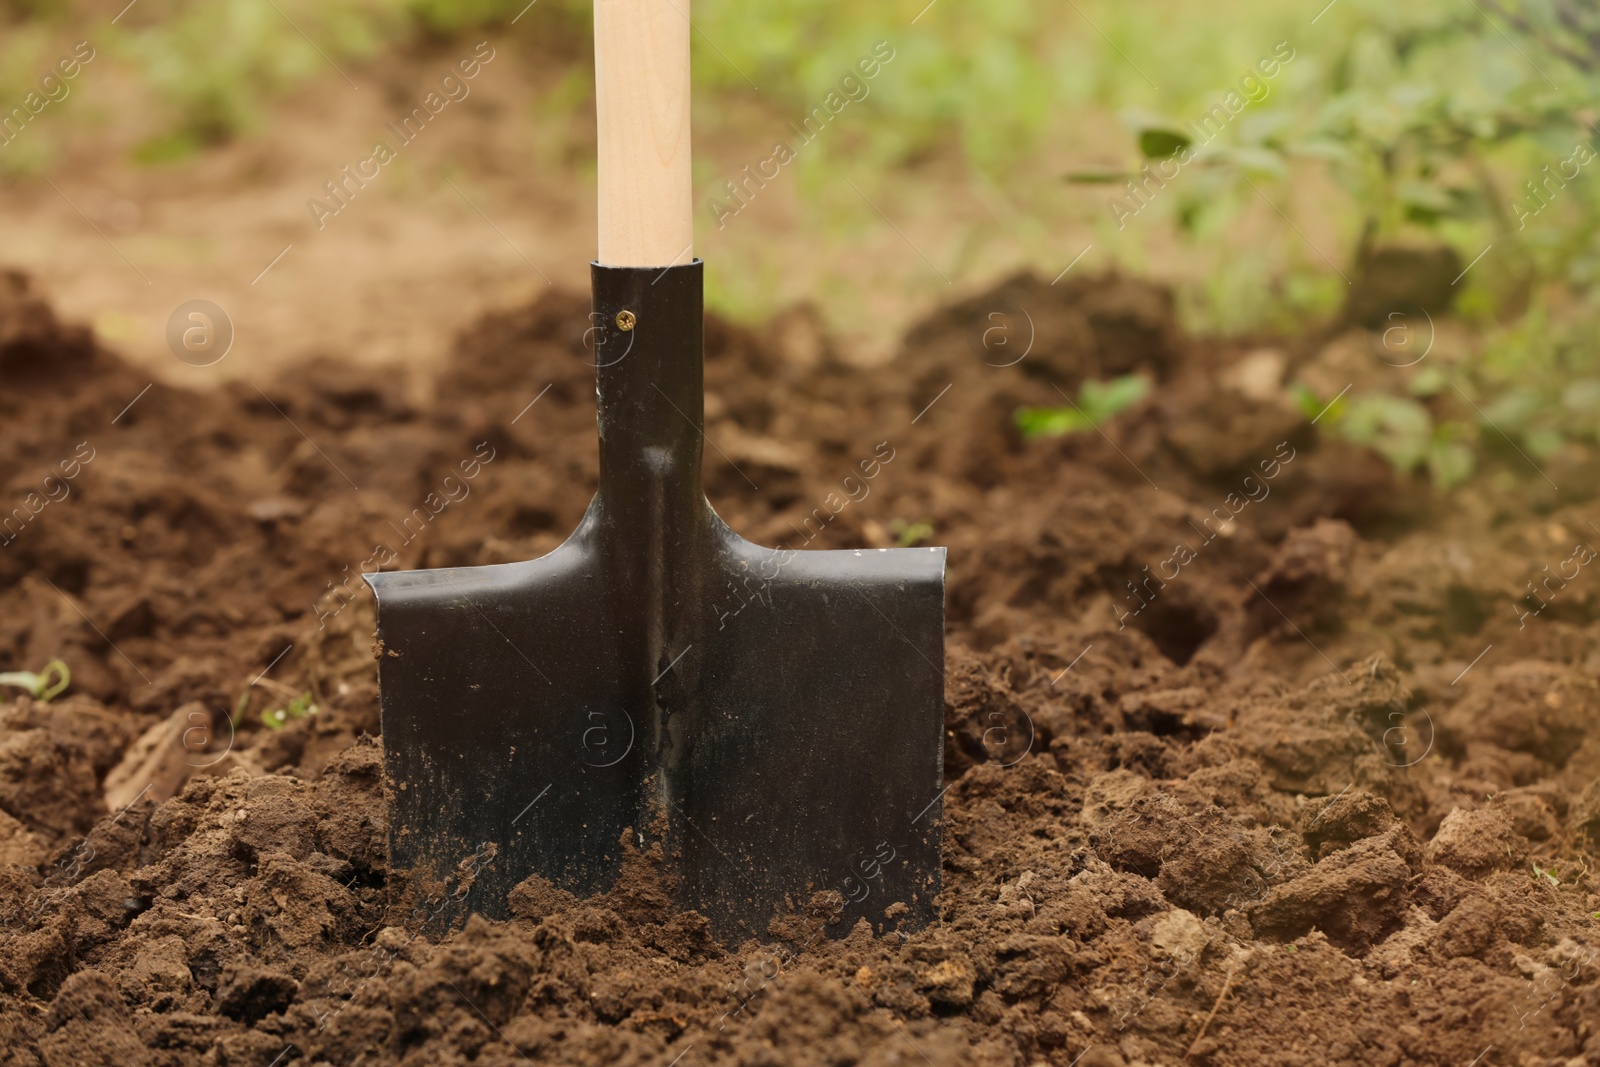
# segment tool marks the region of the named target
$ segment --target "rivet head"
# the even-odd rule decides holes
[[[633,330],[636,324],[636,316],[631,310],[621,310],[616,317],[616,323],[619,329],[625,332]]]

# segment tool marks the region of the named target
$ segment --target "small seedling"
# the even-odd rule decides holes
[[[1290,388],[1290,393],[1301,413],[1308,419],[1327,417],[1334,422],[1339,421],[1348,405],[1343,396],[1336,397],[1330,402],[1326,402],[1319,398],[1315,392],[1302,383],[1297,383]]]
[[[1536,879],[1541,878],[1546,879],[1552,887],[1560,887],[1561,881],[1548,870],[1543,869],[1536,865],[1533,865],[1532,869]]]
[[[0,686],[9,686],[23,689],[36,699],[47,703],[68,688],[71,677],[69,669],[61,659],[51,660],[39,673],[24,671],[0,673]]]
[[[318,713],[319,709],[310,691],[298,692],[289,686],[264,678],[260,678],[244,689],[235,704],[232,719],[233,726],[237,729],[249,714],[253,688],[262,688],[287,702],[278,708],[264,708],[258,716],[263,725],[272,730],[279,730],[289,723]]]
[[[902,519],[894,519],[890,525],[891,532],[895,533],[897,546],[903,548],[915,547],[933,536],[935,532],[934,527],[926,520],[910,523]]]
[[[306,692],[296,697],[285,707],[263,712],[260,720],[269,728],[276,730],[281,729],[289,722],[316,714],[319,709],[313,701],[311,692]]]
[[[1103,422],[1127,409],[1148,394],[1150,386],[1149,380],[1140,375],[1127,375],[1105,382],[1087,381],[1082,384],[1077,402],[1063,407],[1023,407],[1014,414],[1015,423],[1025,438],[1031,440],[1043,437],[1056,437],[1084,430],[1097,429]]]

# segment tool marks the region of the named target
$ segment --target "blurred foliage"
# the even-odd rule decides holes
[[[833,251],[886,232],[879,205],[922,253],[921,226],[941,230],[926,256],[941,276],[1025,261],[1050,276],[1090,232],[1098,265],[1187,280],[1179,300],[1190,326],[1213,333],[1293,329],[1340,314],[1370,250],[1399,245],[1449,245],[1471,269],[1448,294],[1485,337],[1481,353],[1431,375],[1424,394],[1397,380],[1387,393],[1349,398],[1318,427],[1371,445],[1399,467],[1457,485],[1503,442],[1536,456],[1595,438],[1600,399],[1594,283],[1600,276],[1600,159],[1590,160],[1600,118],[1600,0],[1340,1],[1330,5],[1228,0],[1221,7],[1170,0],[1081,0],[1065,7],[1013,0],[978,5],[905,0],[870,6],[834,0],[756,5],[700,0],[693,5],[696,138],[704,145],[762,145],[819,104],[883,40],[895,54],[837,127],[804,147],[791,167],[800,231]],[[480,32],[564,71],[530,111],[555,131],[591,106],[590,0],[237,0],[209,5],[142,0],[111,27],[106,9],[77,0],[0,0],[0,101],[18,101],[70,40],[87,35],[162,117],[135,157],[155,165],[252,132],[279,94],[399,48],[425,48]],[[772,311],[789,266],[750,235],[732,269],[708,274],[708,298],[723,311],[751,319]],[[0,173],[47,169],[53,132],[0,149]],[[1030,435],[1079,430],[1071,407],[1036,409],[1018,424]],[[695,188],[714,197],[728,175],[701,153]],[[812,296],[825,305],[865,307],[866,295],[845,284]],[[926,270],[903,299],[941,299],[943,279]],[[1231,97],[1243,102],[1209,138],[1195,128]],[[947,191],[959,185],[982,211],[946,209]],[[1147,170],[1182,160],[1175,177],[1150,184]],[[1146,196],[1130,198],[1129,180],[1147,183]]]
[[[1313,49],[1300,32],[1296,57],[1259,103],[1248,104],[1218,139],[1197,144],[1192,118],[1154,116],[1141,110],[1123,113],[1144,161],[1162,161],[1183,150],[1194,150],[1196,175],[1172,195],[1167,209],[1180,229],[1197,237],[1218,231],[1261,195],[1260,183],[1277,179],[1282,194],[1325,174],[1346,192],[1351,253],[1329,257],[1348,267],[1358,261],[1361,249],[1384,241],[1442,241],[1457,246],[1468,260],[1490,240],[1502,245],[1512,280],[1524,283],[1532,276],[1587,282],[1595,274],[1594,221],[1600,198],[1587,183],[1576,182],[1575,152],[1596,134],[1594,52],[1583,67],[1568,61],[1578,46],[1553,54],[1532,38],[1517,42],[1506,26],[1474,10],[1446,4],[1391,5],[1372,0],[1348,0],[1329,10]],[[1598,0],[1528,0],[1522,11],[1543,10],[1545,22],[1577,10],[1600,22]],[[1492,312],[1526,297],[1515,285],[1510,293],[1479,292],[1474,308]],[[1303,210],[1302,224],[1330,216],[1329,205],[1322,199]],[[1556,217],[1529,227],[1545,206],[1557,208]],[[1200,115],[1216,101],[1205,101],[1193,112],[1174,111],[1173,116]],[[1566,164],[1564,180],[1542,169]]]
[[[1050,22],[1060,22],[1024,0],[995,0],[980,11],[952,5],[908,35],[907,5],[868,9],[834,0],[774,7],[701,0],[694,7],[694,79],[703,89],[760,92],[765,102],[802,113],[832,89],[879,40],[896,47],[897,80],[872,85],[878,103],[869,140],[873,162],[910,159],[954,133],[972,160],[995,171],[1032,147],[1051,114],[1056,79],[1040,51]],[[230,0],[226,4],[196,5],[170,0],[141,0],[114,29],[80,0],[0,0],[0,25],[6,29],[0,87],[13,97],[30,87],[32,68],[48,69],[47,27],[68,24],[92,26],[94,39],[114,41],[117,54],[137,65],[141,78],[174,111],[175,127],[164,136],[187,136],[204,145],[248,131],[272,97],[327,71],[327,63],[367,57],[386,44],[454,39],[470,33],[507,31],[515,18],[538,34],[587,33],[593,0],[489,0]]]
[[[896,517],[890,524],[890,532],[895,536],[896,546],[904,548],[915,547],[933,538],[935,530],[932,524],[925,520],[910,522]]]
[[[1483,457],[1505,446],[1540,459],[1573,442],[1595,440],[1600,412],[1600,354],[1595,343],[1593,282],[1600,271],[1600,183],[1596,183],[1596,92],[1600,87],[1600,0],[1491,0],[1483,7],[1346,0],[1325,12],[1314,49],[1303,31],[1296,35],[1297,58],[1259,103],[1246,103],[1221,136],[1205,141],[1186,112],[1124,111],[1142,173],[1183,160],[1191,171],[1134,206],[1168,212],[1170,222],[1197,242],[1219,235],[1265,198],[1296,232],[1301,260],[1283,265],[1289,277],[1334,268],[1358,289],[1368,254],[1383,247],[1449,245],[1475,267],[1446,298],[1484,330],[1481,357],[1404,382],[1398,375],[1391,391],[1349,398],[1319,424],[1323,430],[1372,447],[1402,472],[1421,471],[1446,489],[1469,479]],[[1260,286],[1263,256],[1234,257],[1243,261],[1218,273],[1212,302],[1224,304],[1230,280]],[[1344,205],[1301,192],[1325,177],[1344,193]],[[1140,174],[1077,174],[1078,181],[1123,182]],[[1309,286],[1320,304],[1329,288]],[[1329,219],[1343,220],[1343,231],[1329,232]]]
[[[1436,421],[1430,409],[1417,399],[1380,393],[1355,398],[1345,411],[1331,413],[1330,428],[1348,440],[1371,447],[1404,474],[1423,466],[1434,482],[1445,489],[1466,481],[1476,469],[1477,454],[1463,438],[1472,432],[1468,425],[1457,421]]]

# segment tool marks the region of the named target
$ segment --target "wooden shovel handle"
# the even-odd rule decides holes
[[[692,262],[692,193],[690,163],[690,0],[594,0],[598,142],[598,261],[605,266],[654,267]]]

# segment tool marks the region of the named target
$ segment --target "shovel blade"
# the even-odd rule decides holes
[[[526,564],[374,575],[379,608],[380,670],[393,880],[409,888],[413,920],[443,930],[475,911],[496,919],[508,915],[507,892],[532,874],[583,897],[613,887],[625,848],[660,841],[667,880],[678,905],[701,912],[724,943],[765,936],[772,918],[820,906],[841,934],[863,916],[877,929],[921,926],[932,918],[939,877],[943,677],[943,548],[780,553],[749,544],[717,523],[692,595],[683,596],[655,649],[626,598],[606,589],[606,554],[579,534],[551,555]]]

